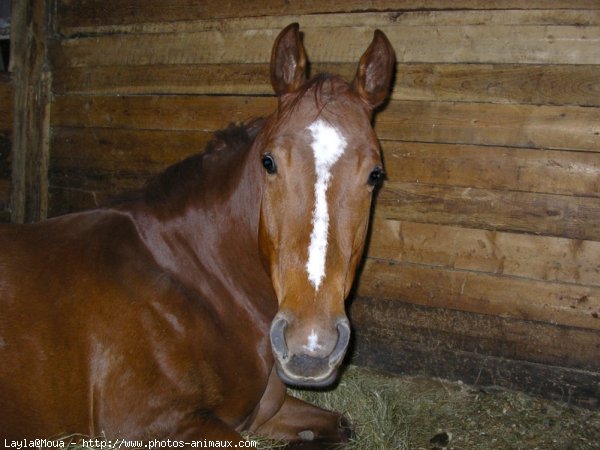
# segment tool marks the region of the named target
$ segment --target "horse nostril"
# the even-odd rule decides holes
[[[296,321],[290,321],[285,313],[279,312],[273,320],[270,330],[270,340],[273,354],[276,361],[277,374],[284,383],[300,386],[325,386],[331,384],[336,378],[337,368],[344,358],[349,342],[351,332],[349,322],[345,317],[336,319],[330,326],[335,324],[335,333],[332,329],[325,330],[316,326],[306,341],[307,336],[304,332],[307,328],[313,330],[309,323],[296,329]],[[329,344],[327,349],[320,348],[324,345],[326,333]],[[323,331],[323,341],[319,340],[319,330]],[[322,355],[313,350],[324,350]]]
[[[343,358],[346,352],[349,343],[351,332],[350,325],[348,319],[344,317],[343,319],[339,319],[337,322],[338,339],[334,348],[329,358],[330,365],[337,365]]]
[[[270,335],[271,345],[274,353],[282,360],[288,360],[288,351],[287,344],[285,338],[285,331],[287,327],[288,323],[286,319],[282,316],[278,315],[272,323],[270,331]]]

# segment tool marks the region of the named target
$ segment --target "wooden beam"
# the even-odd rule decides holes
[[[425,223],[429,223],[460,226],[490,230],[513,231],[584,240],[600,240],[600,202],[597,198],[498,190],[413,183],[391,182],[386,184],[379,194],[375,213],[383,218]]]
[[[546,323],[476,314],[361,297],[354,300],[349,309],[354,335],[354,343],[351,358],[354,363],[401,374],[433,376],[483,386],[498,386],[521,390],[545,397],[589,407],[598,407],[600,403],[600,378],[596,356],[600,348],[600,335],[597,331],[583,330]]]
[[[311,15],[311,23],[316,15],[336,13],[340,16],[372,11],[389,14],[389,20],[404,25],[414,23],[413,16],[417,16],[417,20],[433,15],[436,22],[440,22],[436,14],[441,9],[442,13],[453,12],[463,15],[478,15],[478,10],[499,10],[499,14],[511,16],[512,12],[506,13],[502,10],[520,9],[539,10],[556,10],[553,19],[557,17],[561,24],[575,13],[581,16],[577,23],[585,24],[599,7],[597,0],[537,0],[525,2],[521,0],[505,0],[491,2],[487,0],[368,0],[331,0],[327,2],[311,0],[299,2],[290,2],[282,0],[257,0],[252,2],[251,14],[258,20],[287,16],[285,20],[302,15]],[[176,26],[180,23],[229,19],[234,23],[244,19],[250,14],[247,1],[243,0],[232,0],[225,2],[199,2],[195,0],[171,0],[167,2],[160,0],[60,0],[58,8],[61,34],[68,35],[89,33],[102,29],[121,30],[134,27],[146,31],[143,25],[156,26]],[[491,21],[488,14],[486,22]]]
[[[13,12],[11,30],[11,55],[10,70],[12,74],[15,88],[14,130],[12,174],[11,221],[19,223],[37,221],[45,218],[47,214],[47,197],[48,185],[47,176],[49,149],[49,120],[51,76],[46,66],[50,11],[49,1],[13,1]]]
[[[566,24],[557,18],[565,12],[555,11],[550,21],[538,12],[522,11],[515,12],[495,11],[476,14],[462,11],[419,15],[410,22],[387,14],[348,14],[313,16],[304,28],[304,43],[309,52],[309,58],[312,63],[356,63],[372,38],[373,29],[379,28],[387,35],[394,48],[399,63],[437,63],[544,64],[600,64],[600,55],[597,48],[600,37],[600,13],[584,11],[572,18],[576,23]],[[296,15],[276,18],[252,18],[223,26],[221,21],[183,26],[186,22],[162,23],[160,27],[141,32],[138,27],[127,29],[98,29],[91,35],[78,36],[74,39],[63,39],[52,47],[52,60],[60,67],[171,64],[209,64],[268,63],[273,41],[283,27],[298,18]],[[515,29],[520,35],[515,40]],[[585,16],[592,18],[586,22]]]
[[[531,234],[503,232],[469,228],[383,219],[377,216],[372,224],[372,232],[367,255],[373,258],[418,265],[502,275],[524,279],[600,287],[600,241],[576,240]],[[511,284],[511,278],[506,278],[507,285]]]
[[[422,142],[453,143],[549,149],[557,149],[600,152],[600,108],[591,107],[474,103],[433,102],[425,101],[391,101],[383,113],[377,116],[377,130],[380,140],[396,140]]]
[[[398,100],[481,102],[560,105],[600,106],[600,65],[556,65],[480,64],[398,64],[396,81],[392,98]],[[101,65],[69,67],[58,64],[53,73],[53,93],[58,94],[124,95],[133,94],[223,94],[268,95],[274,93],[270,84],[269,66],[267,62],[253,64],[240,62],[229,64],[207,64]],[[351,81],[356,71],[356,62],[343,63],[316,63],[311,66],[311,73],[327,72],[340,75]]]
[[[223,128],[232,122],[245,121],[254,117],[265,116],[275,111],[277,104],[275,97],[254,97],[236,96],[232,97],[159,95],[158,96],[56,96],[53,100],[52,127],[90,127],[180,131],[184,130],[195,131],[215,131]]]
[[[580,152],[487,146],[414,142],[383,141],[383,150],[386,178],[388,182],[420,183],[432,185],[552,194],[600,198],[600,152]]]
[[[96,207],[104,205],[125,194],[142,188],[151,177],[169,165],[183,159],[193,153],[202,151],[208,141],[214,137],[210,132],[173,131],[100,128],[69,128],[57,127],[53,129],[51,143],[52,152],[50,160],[49,175],[50,202],[49,211],[50,216]]]
[[[365,297],[385,299],[391,302],[400,301],[423,305],[526,320],[537,321],[595,330],[600,332],[600,288],[593,286],[586,286],[556,282],[547,282],[515,277],[439,267],[372,259],[368,257],[358,284],[357,293]]]

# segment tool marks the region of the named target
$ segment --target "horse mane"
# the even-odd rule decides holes
[[[265,124],[265,119],[260,118],[244,123],[232,123],[226,128],[215,132],[213,138],[206,146],[204,151],[190,156],[168,167],[162,172],[151,178],[141,192],[141,197],[148,203],[156,203],[182,195],[197,187],[200,180],[204,177],[208,159],[214,160],[215,156],[244,152],[250,148],[256,137]]]

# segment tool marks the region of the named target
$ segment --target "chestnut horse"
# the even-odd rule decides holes
[[[0,436],[6,439],[49,438],[71,433],[110,438],[191,440],[196,439],[240,440],[241,430],[286,441],[341,442],[348,438],[347,422],[339,414],[325,411],[287,395],[285,385],[323,386],[333,382],[347,347],[351,330],[343,307],[365,244],[372,193],[383,176],[379,145],[371,125],[373,111],[389,94],[394,64],[393,48],[382,32],[376,31],[372,42],[360,60],[356,76],[351,85],[336,76],[322,75],[306,80],[306,58],[297,23],[282,30],[274,45],[271,60],[271,81],[278,98],[278,109],[271,117],[220,132],[205,152],[170,167],[150,183],[139,199],[102,209],[68,215],[36,224],[0,226]]]

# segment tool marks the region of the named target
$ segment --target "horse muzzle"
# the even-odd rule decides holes
[[[314,344],[315,348],[310,348],[310,346],[288,345],[289,338],[288,334],[290,323],[286,315],[280,312],[276,316],[272,323],[270,333],[271,346],[276,360],[277,371],[280,378],[284,383],[297,386],[314,387],[326,386],[334,382],[337,376],[337,371],[346,353],[351,334],[349,321],[346,317],[335,319],[335,329],[337,333],[337,338],[332,350],[328,351],[329,346]],[[325,354],[319,351],[315,351],[316,348],[327,350]]]

